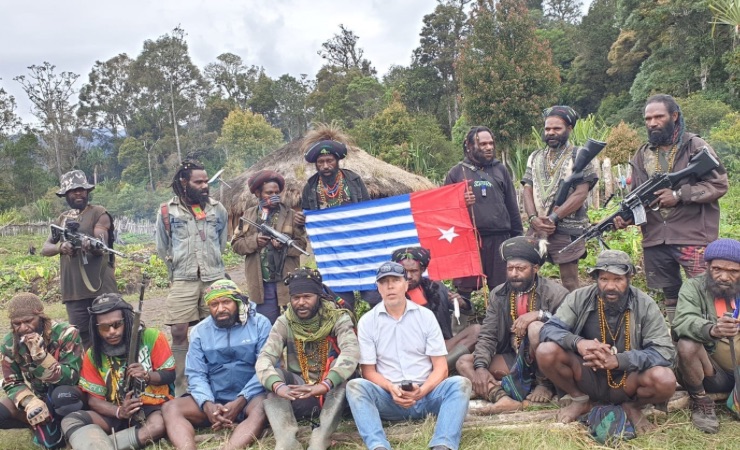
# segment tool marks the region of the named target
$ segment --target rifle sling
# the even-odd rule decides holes
[[[479,175],[479,177],[484,179],[489,182],[492,186],[496,185],[496,182],[491,178],[489,174],[485,172],[482,168],[478,168],[470,164],[465,162],[460,162],[461,165]]]
[[[103,270],[105,270],[105,262],[101,260],[101,267],[99,279],[100,282],[98,287],[96,288],[93,287],[89,279],[83,264],[82,263],[82,257],[77,257],[78,265],[80,269],[82,279],[85,286],[90,292],[96,292],[102,287],[103,281]]]

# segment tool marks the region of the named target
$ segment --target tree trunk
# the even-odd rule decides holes
[[[182,164],[182,160],[178,129],[174,101],[174,90],[172,81],[170,81],[171,106],[172,116],[172,121],[174,129],[175,137],[178,159],[179,164]]]

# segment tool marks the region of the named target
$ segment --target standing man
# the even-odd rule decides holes
[[[390,449],[381,420],[403,420],[424,418],[429,414],[437,415],[435,431],[429,446],[433,450],[457,450],[461,439],[463,421],[467,412],[471,386],[470,380],[458,376],[448,377],[445,347],[441,332],[431,311],[405,298],[408,284],[403,266],[393,262],[382,263],[377,272],[376,280],[383,301],[361,318],[358,327],[361,372],[363,377],[349,381],[347,389],[347,398],[359,432],[367,448],[371,450]]]
[[[539,276],[538,272],[545,259],[545,242],[531,237],[520,236],[506,240],[501,248],[502,256],[507,265],[507,281],[491,291],[487,310],[473,355],[465,355],[457,362],[457,372],[472,381],[474,390],[478,396],[494,403],[492,414],[521,409],[521,403],[510,397],[501,386],[500,380],[509,373],[516,360],[523,339],[528,338],[527,361],[533,359],[539,342],[540,329],[552,316],[568,293],[567,289],[555,281]],[[525,398],[533,402],[549,402],[555,393],[551,382],[544,377],[535,362],[531,370],[535,376],[534,390]]]
[[[682,266],[688,278],[700,275],[707,269],[702,256],[707,245],[718,238],[720,211],[718,199],[728,191],[728,179],[724,166],[720,167],[699,179],[692,177],[684,179],[673,189],[661,189],[655,193],[658,197],[655,206],[659,209],[646,208],[646,223],[641,225],[645,268],[648,287],[663,290],[667,317],[672,322],[682,281],[680,270]],[[713,149],[699,136],[686,131],[683,115],[673,96],[658,94],[649,98],[645,107],[644,118],[648,133],[648,143],[639,148],[631,163],[633,169],[631,185],[632,189],[639,186],[655,173],[670,173],[686,168],[691,158],[705,148],[718,159]],[[623,228],[631,223],[617,217],[614,222],[615,228]]]
[[[187,381],[184,375],[185,360],[188,349],[188,328],[207,316],[207,309],[203,302],[203,291],[214,281],[224,278],[225,272],[222,256],[227,244],[227,212],[221,203],[209,197],[208,178],[204,167],[196,161],[184,161],[173,177],[172,186],[175,196],[170,200],[162,204],[157,216],[156,244],[158,256],[166,262],[170,276],[171,286],[166,302],[165,324],[171,326],[172,350],[175,360],[177,377],[175,388],[176,396],[184,394],[187,387]]]
[[[593,164],[589,163],[583,171],[583,179],[576,185],[572,187],[565,203],[553,209],[548,217],[547,212],[554,201],[560,181],[570,176],[578,149],[569,142],[569,137],[578,119],[577,113],[569,106],[554,106],[545,110],[544,114],[545,120],[543,138],[546,144],[546,149],[537,150],[529,156],[524,177],[521,182],[524,187],[523,198],[524,208],[529,220],[529,234],[548,240],[548,258],[559,267],[562,284],[570,291],[578,289],[578,260],[586,254],[585,242],[582,241],[564,253],[559,253],[563,248],[585,232],[589,225],[585,203],[588,193],[598,181]]]
[[[740,297],[740,242],[733,239],[719,239],[706,246],[704,258],[708,266],[706,273],[686,281],[679,290],[679,300],[672,329],[677,339],[678,363],[677,372],[680,384],[689,392],[693,426],[706,433],[718,433],[720,420],[716,417],[714,401],[705,393],[732,391],[735,385],[734,366],[730,350],[730,338],[734,341],[734,347],[740,349],[740,341],[738,337],[738,320],[724,314],[733,312],[739,305],[733,303]]]
[[[165,427],[160,409],[163,403],[172,398],[175,377],[174,360],[165,335],[155,328],[141,326],[134,331],[134,308],[119,294],[107,294],[96,298],[90,310],[91,318],[90,324],[92,344],[84,356],[79,386],[87,393],[89,410],[74,412],[66,416],[62,422],[62,429],[73,450],[108,450],[139,449],[165,436]],[[137,362],[128,363],[127,359],[133,333],[138,334],[138,345]],[[139,385],[141,391],[139,396],[125,384],[126,377],[132,377],[134,383]],[[139,410],[145,419],[139,422]],[[115,429],[115,434],[108,436]]]
[[[285,246],[269,236],[261,234],[257,228],[242,220],[231,242],[235,253],[245,256],[245,272],[247,283],[247,291],[250,299],[257,304],[257,312],[265,316],[274,324],[280,314],[280,309],[289,303],[288,287],[282,282],[286,275],[299,267],[301,252],[290,246]],[[269,170],[260,170],[246,181],[250,190],[258,199],[259,204],[254,208],[245,212],[244,218],[259,224],[265,224],[295,240],[296,245],[304,249],[307,247],[305,227],[294,225],[296,212],[285,206],[280,200],[280,193],[284,190],[285,180],[279,173]]]
[[[676,354],[666,323],[655,301],[646,294],[630,284],[635,269],[628,255],[622,251],[606,250],[597,257],[596,266],[588,271],[597,280],[595,285],[581,288],[569,294],[559,308],[555,316],[542,327],[540,334],[540,344],[536,352],[537,364],[547,378],[572,398],[571,404],[560,409],[557,419],[565,424],[591,411],[592,402],[621,406],[639,435],[653,427],[641,412],[642,407],[648,404],[660,404],[669,400],[676,388],[676,379],[672,370]]]
[[[256,312],[254,306],[232,280],[217,280],[206,290],[204,298],[211,315],[194,328],[187,360],[186,372],[189,380],[189,396],[184,396],[165,403],[162,410],[169,440],[177,450],[196,450],[195,427],[210,427],[215,431],[231,427],[233,431],[228,441],[222,448],[228,450],[246,448],[260,436],[267,421],[263,407],[264,391],[255,370],[255,364],[259,353],[266,342],[271,326],[267,318]]]
[[[89,316],[88,309],[96,297],[102,294],[118,292],[115,277],[114,255],[90,247],[89,241],[83,239],[81,248],[75,248],[70,241],[61,242],[59,237],[52,234],[43,245],[41,254],[48,257],[60,255],[60,279],[62,300],[66,308],[70,324],[77,327],[85,349],[90,346],[90,337],[88,328]],[[59,197],[64,197],[71,209],[63,213],[56,221],[56,225],[99,239],[112,248],[114,237],[113,219],[103,206],[89,204],[89,196],[95,185],[88,183],[85,174],[80,170],[74,170],[64,174],[61,178],[61,189],[55,193]]]
[[[321,126],[307,134],[303,141],[304,156],[306,161],[315,165],[317,173],[310,177],[302,192],[301,206],[304,210],[314,210],[323,209],[370,200],[370,196],[360,175],[350,170],[339,168],[339,161],[347,156],[347,151],[348,138],[342,133],[325,126]],[[380,298],[376,290],[360,291],[362,298],[373,306],[380,302]],[[351,309],[354,309],[354,292],[339,292],[337,293]],[[305,219],[303,213],[298,213],[296,224],[304,225]]]
[[[493,134],[489,128],[475,125],[468,132],[463,143],[464,159],[449,171],[444,185],[461,182],[468,183],[469,188],[465,195],[466,202],[470,208],[472,222],[479,232],[481,239],[481,259],[489,290],[506,281],[506,264],[501,258],[499,248],[506,239],[524,234],[514,186],[510,176],[503,163],[495,158],[495,142]],[[455,285],[462,296],[469,299],[471,292],[483,287],[478,277],[468,277],[454,280]]]
[[[453,336],[451,317],[454,310],[453,302],[458,300],[459,308],[467,310],[472,310],[472,303],[456,293],[451,293],[443,283],[434,281],[422,276],[431,261],[431,254],[428,249],[421,247],[408,247],[395,250],[391,256],[391,260],[402,265],[406,271],[409,288],[407,295],[409,299],[420,306],[424,306],[432,311],[440,327],[447,351],[446,361],[450,370],[454,369],[456,363],[461,356],[469,354],[473,351],[478,340],[480,325],[476,324],[468,326]]]
[[[82,393],[76,386],[79,380],[83,348],[77,329],[69,324],[51,320],[44,312],[43,302],[33,293],[21,293],[14,296],[6,305],[12,331],[4,337],[2,348],[2,386],[6,395],[0,401],[0,429],[33,428],[35,438],[39,444],[47,448],[57,448],[64,445],[59,424],[61,417],[83,407]]]
[[[345,309],[341,309],[326,295],[320,272],[313,269],[303,268],[291,273],[286,279],[290,292],[290,303],[284,315],[280,317],[274,325],[257,361],[256,368],[261,383],[270,394],[265,402],[265,410],[276,438],[276,450],[294,450],[303,448],[296,438],[297,418],[319,418],[320,425],[313,429],[308,447],[312,450],[325,450],[330,446],[332,433],[336,430],[345,406],[346,381],[355,376],[360,354],[352,313]],[[279,367],[283,358],[284,352],[288,356],[284,368]]]

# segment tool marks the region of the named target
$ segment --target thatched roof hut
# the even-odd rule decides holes
[[[309,164],[304,160],[302,148],[303,142],[299,139],[287,144],[263,158],[234,179],[226,181],[231,187],[223,186],[223,198],[219,199],[229,213],[231,230],[236,227],[245,210],[257,204],[257,199],[246,186],[248,178],[257,171],[265,169],[275,170],[285,177],[286,184],[282,195],[284,204],[295,209],[300,207],[302,190],[308,179],[316,172],[314,164]],[[348,156],[340,162],[340,168],[346,168],[360,174],[372,199],[381,198],[434,188],[434,184],[425,177],[410,173],[376,158],[359,148],[348,145]]]

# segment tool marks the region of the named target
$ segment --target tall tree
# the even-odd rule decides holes
[[[304,74],[298,79],[288,74],[284,74],[273,83],[273,97],[277,105],[277,111],[281,130],[289,142],[295,139],[302,135],[308,128],[311,116],[311,111],[307,103],[309,94],[314,84]]]
[[[52,160],[58,176],[60,177],[66,168],[63,160],[76,145],[73,135],[76,126],[75,115],[77,104],[69,101],[75,93],[74,84],[80,75],[70,72],[55,73],[56,66],[48,62],[44,62],[41,66],[33,65],[29,67],[29,75],[14,76],[14,80],[21,84],[33,106],[32,112],[39,120],[44,131],[44,137],[48,139],[52,150]]]
[[[372,65],[370,61],[364,58],[364,50],[357,45],[359,38],[355,33],[347,28],[342,24],[340,24],[340,32],[336,34],[330,39],[322,44],[322,49],[317,52],[321,57],[327,61],[328,65],[342,68],[345,72],[351,70],[358,70],[365,76],[376,75],[376,70]]]
[[[217,146],[224,151],[229,171],[235,175],[245,167],[249,167],[269,152],[277,148],[283,141],[281,132],[269,124],[263,116],[248,111],[234,110],[229,115],[225,121],[220,136],[216,142]]]
[[[542,4],[545,17],[548,19],[560,22],[564,22],[572,24],[576,24],[579,20],[581,16],[582,0],[545,0]]]
[[[0,88],[0,137],[10,133],[21,124],[20,118],[15,114],[16,106],[16,102],[14,97],[6,92],[3,88]]]
[[[527,11],[524,0],[498,0],[480,0],[472,13],[472,31],[463,49],[457,67],[463,98],[463,107],[466,118],[472,124],[490,126],[500,140],[511,141],[530,132],[532,126],[539,123],[542,109],[552,104],[556,97],[559,81],[558,69],[552,64],[552,55],[546,43],[536,36],[534,24]]]
[[[241,57],[232,53],[225,53],[217,56],[217,62],[206,65],[204,72],[205,77],[217,88],[222,96],[233,101],[239,108],[246,109],[254,87],[263,69],[256,66],[247,67],[244,63]]]
[[[88,82],[82,86],[79,95],[80,104],[77,114],[93,126],[108,128],[116,138],[119,134],[119,127],[125,132],[131,119],[133,107],[131,101],[133,90],[130,80],[130,72],[133,61],[128,55],[122,53],[104,62],[96,61],[88,77]]]

